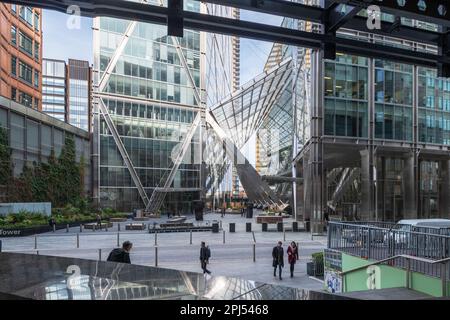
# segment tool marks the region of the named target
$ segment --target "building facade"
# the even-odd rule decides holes
[[[42,92],[41,88],[42,70],[42,23],[41,19],[42,15],[41,9],[32,8],[25,6],[15,5],[0,3],[0,30],[1,34],[0,41],[0,95],[33,109],[42,110]]]
[[[87,61],[82,61],[73,59],[69,59],[67,63],[61,60],[48,59],[44,58],[43,63],[43,111],[53,117],[89,132],[91,132],[92,80],[92,69]]]
[[[11,158],[13,166],[13,173],[17,178],[23,172],[24,166],[32,167],[34,163],[47,162],[52,152],[54,152],[55,157],[59,157],[65,142],[65,136],[69,135],[73,136],[76,150],[76,161],[80,161],[82,156],[86,167],[84,180],[85,186],[85,193],[90,196],[92,188],[92,179],[90,159],[91,155],[90,137],[89,133],[52,117],[42,112],[35,110],[31,110],[27,107],[4,97],[0,97],[0,128],[8,133],[9,143],[11,150]]]
[[[91,133],[92,103],[92,69],[90,66],[88,61],[84,61],[72,59],[69,59],[67,67],[68,73],[67,77],[68,85],[68,95],[67,99],[68,109],[68,122],[72,125],[87,131]]]
[[[67,95],[68,91],[67,74],[67,69],[65,61],[48,59],[43,59],[42,97],[43,101],[42,108],[43,112],[61,121],[67,121],[68,106]]]
[[[195,131],[182,163],[176,171],[165,198],[162,209],[174,212],[191,212],[192,202],[201,198],[203,180],[199,160],[202,153],[201,134],[202,128],[193,126],[194,120],[205,110],[204,69],[205,42],[204,35],[197,31],[185,30],[183,38],[168,37],[166,27],[138,22],[126,21],[102,17],[94,19],[94,85],[96,97],[94,107],[94,165],[98,174],[94,181],[94,195],[102,207],[110,207],[129,211],[139,208],[144,208],[155,189],[165,184],[169,173],[176,169],[173,158],[184,138],[191,129]],[[200,11],[200,3],[196,1],[188,1],[184,3],[187,10]],[[177,50],[178,43],[181,49]]]

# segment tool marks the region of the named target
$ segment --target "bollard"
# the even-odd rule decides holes
[[[121,246],[120,245],[120,240],[119,236],[120,238],[120,234],[118,231],[117,236],[117,247]]]
[[[39,251],[37,249],[36,254],[39,255]]]
[[[190,245],[192,245],[192,230],[190,230]]]
[[[255,233],[252,231],[252,234],[254,242],[256,243]]]
[[[56,230],[56,224],[53,224],[53,232],[57,231]]]
[[[155,267],[158,267],[158,246],[155,246]]]
[[[253,262],[256,262],[256,243],[253,243]]]
[[[155,239],[154,237],[155,243],[155,247],[158,243],[156,242],[158,242],[157,238],[158,239],[157,231],[155,231],[154,235],[155,233]]]
[[[96,229],[96,225],[93,225],[93,229],[92,229],[95,233]]]
[[[82,229],[83,225],[81,223],[79,227],[80,227],[80,232],[82,232]]]
[[[0,254],[2,251],[2,240],[0,240]]]
[[[121,229],[121,224],[119,222],[118,224],[118,229],[119,233]]]
[[[283,231],[283,240],[285,243],[286,239],[286,231]]]
[[[68,223],[66,226],[66,231],[68,234],[69,230],[70,227]]]
[[[101,261],[102,257],[101,253],[101,249],[98,249],[98,252],[99,256],[98,260]]]
[[[77,248],[79,248],[79,233],[77,233],[77,238],[76,236],[77,240],[76,238],[77,244]]]
[[[35,244],[34,249],[37,249],[37,236],[35,236]]]
[[[225,244],[225,230],[223,230],[223,244]]]

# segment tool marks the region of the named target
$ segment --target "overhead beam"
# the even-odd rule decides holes
[[[336,44],[336,50],[346,53],[378,58],[380,53],[385,58],[403,63],[416,64],[435,68],[439,65],[450,64],[449,57],[423,53],[381,45],[369,44],[356,40],[338,38],[328,35],[295,30],[263,24],[207,15],[194,12],[183,11],[184,27],[190,29],[236,36],[309,48],[322,49],[325,44]],[[55,1],[47,0],[9,0],[0,2],[7,2],[35,7],[51,9],[66,12],[68,5],[79,5],[81,15],[90,17],[103,16],[121,19],[127,19],[163,25],[167,25],[169,8],[127,1],[125,6],[123,0],[86,0],[82,1],[68,0]],[[278,1],[287,3],[287,1]]]
[[[446,0],[425,0],[421,1],[417,0],[407,0],[403,1],[393,0],[384,0],[382,1],[374,1],[373,4],[379,6],[382,12],[391,14],[397,16],[424,21],[450,27],[450,1]],[[368,6],[367,1],[361,0],[360,1],[354,0],[334,0],[335,2],[342,3],[350,3],[353,5],[362,5],[366,7]],[[402,6],[399,4],[405,4]]]
[[[348,5],[344,7],[342,4],[334,3],[325,11],[326,15],[325,28],[325,33],[330,34],[336,33],[336,31],[344,25],[359,13],[363,8],[363,6],[354,6]]]

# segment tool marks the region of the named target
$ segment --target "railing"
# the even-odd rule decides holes
[[[446,235],[431,233],[431,229],[423,229],[424,232],[409,231],[401,229],[376,227],[359,223],[344,223],[330,222],[328,232],[328,248],[346,253],[366,259],[383,261],[388,258],[390,265],[401,268],[408,268],[407,262],[403,259],[390,259],[393,257],[403,255],[435,261],[438,261],[450,257],[450,236]],[[427,263],[419,259],[415,259],[409,267],[413,271],[440,278],[442,271],[436,264]],[[447,273],[449,273],[448,267],[447,265]]]
[[[397,255],[392,257],[385,259],[366,265],[342,272],[339,273],[343,280],[343,291],[346,292],[347,290],[346,284],[347,284],[345,276],[348,274],[358,271],[366,269],[371,266],[374,266],[387,263],[394,262],[398,260],[402,260],[406,262],[406,272],[405,287],[410,290],[411,284],[411,272],[413,271],[411,262],[419,263],[428,264],[432,266],[437,266],[440,272],[438,276],[442,282],[442,296],[445,297],[448,295],[447,284],[447,280],[450,277],[448,265],[450,261],[450,258],[435,260],[426,259],[408,255]]]

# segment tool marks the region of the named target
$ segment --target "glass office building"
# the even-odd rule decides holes
[[[66,73],[67,73],[65,61],[47,59],[43,59],[43,78],[42,111],[47,114],[62,121],[66,121],[67,117],[66,115],[67,105],[66,96],[67,90]]]
[[[204,80],[201,75],[204,71],[204,39],[200,32],[185,30],[183,38],[169,37],[165,26],[100,17],[94,20],[94,87],[98,92],[97,103],[104,103],[120,139],[131,161],[132,168],[126,165],[103,113],[99,111],[98,104],[94,108],[94,154],[98,154],[98,158],[94,157],[94,166],[98,167],[98,175],[94,181],[94,196],[98,197],[100,206],[114,208],[127,211],[145,207],[145,202],[139,191],[139,186],[131,176],[130,169],[135,171],[146,194],[149,199],[154,189],[163,185],[168,173],[174,166],[172,155],[183,140],[198,113],[205,108],[204,101],[196,101],[195,89],[200,92],[200,96],[204,97]],[[200,139],[201,127],[196,130],[183,162],[178,170],[167,194],[162,210],[185,213],[192,211],[192,201],[200,199],[202,189],[200,164],[198,160],[202,150]],[[185,4],[187,10],[200,11],[200,2],[188,0]],[[184,68],[183,59],[188,67],[188,71]],[[196,87],[189,82],[191,76]],[[182,49],[177,51],[177,41]]]
[[[67,67],[68,71],[68,96],[67,100],[68,106],[68,120],[70,124],[89,132],[91,132],[91,98],[92,76],[92,71],[89,62],[71,59],[69,59]]]

